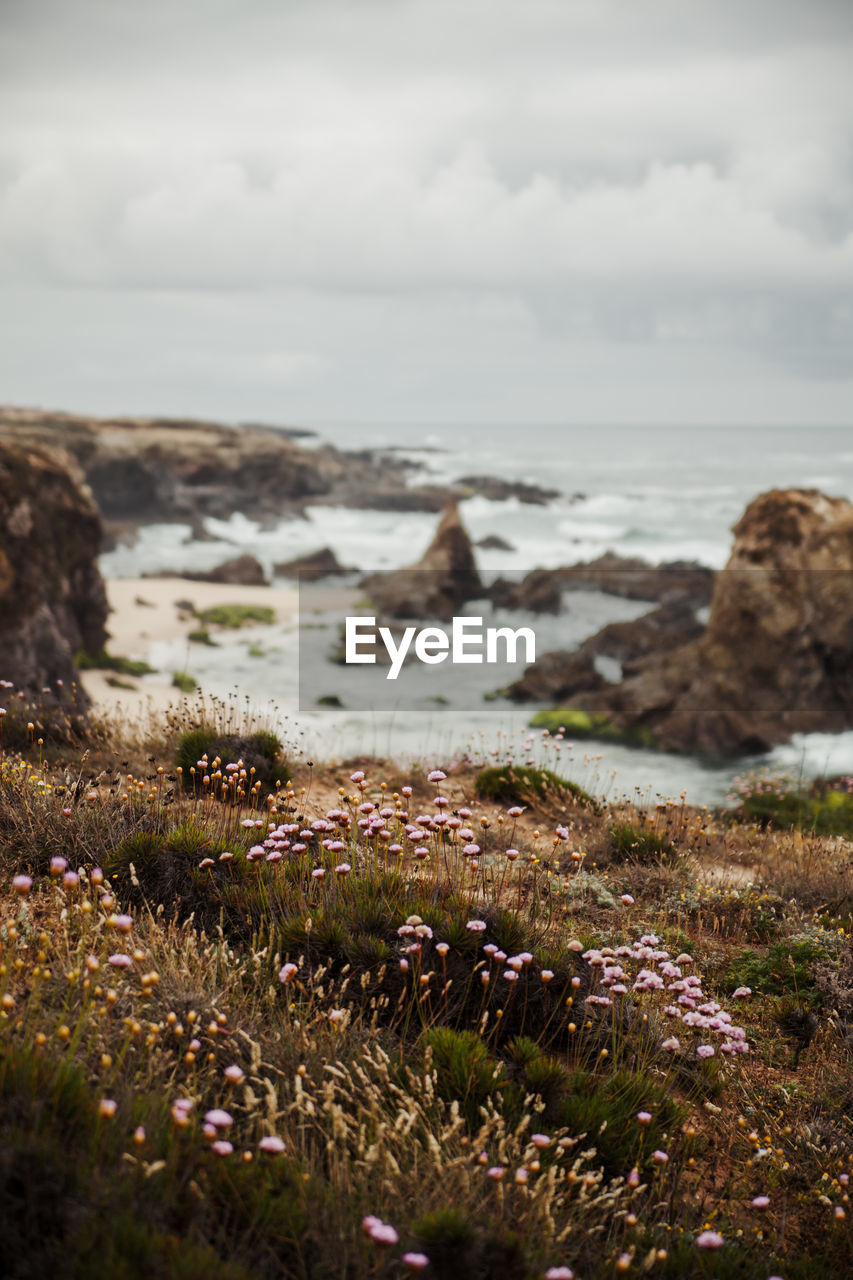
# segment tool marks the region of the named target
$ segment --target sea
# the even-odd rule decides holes
[[[721,569],[731,552],[732,528],[754,496],[773,488],[805,487],[853,500],[853,430],[817,427],[567,426],[522,423],[489,425],[412,423],[386,425],[318,423],[301,443],[393,451],[411,464],[407,483],[449,483],[469,475],[488,475],[556,489],[560,496],[542,506],[475,497],[461,504],[462,518],[474,542],[495,533],[511,545],[512,551],[477,550],[483,578],[588,560],[609,551],[655,563],[684,559]],[[526,730],[532,709],[501,701],[426,709],[351,707],[299,707],[298,627],[290,621],[226,637],[219,649],[153,641],[139,654],[163,672],[186,668],[213,696],[238,698],[278,725],[291,750],[319,759],[380,755],[418,766],[450,765],[464,755],[490,760],[539,758],[600,795],[654,800],[685,794],[689,804],[720,804],[730,792],[734,775],[753,770],[783,771],[807,778],[853,772],[853,734],[800,736],[765,756],[721,764],[688,757],[587,741],[559,748]],[[427,548],[437,524],[436,515],[315,506],[272,527],[247,513],[205,521],[209,541],[192,542],[188,525],[143,526],[134,545],[117,547],[100,557],[104,577],[137,577],[144,573],[211,568],[236,553],[251,552],[271,572],[274,563],[328,546],[344,564],[366,572],[411,564]],[[544,623],[548,648],[570,647],[608,622],[638,616],[638,603],[588,592],[573,594],[567,617]],[[335,645],[318,609],[316,647],[324,662]],[[329,694],[336,694],[336,669],[329,660]]]

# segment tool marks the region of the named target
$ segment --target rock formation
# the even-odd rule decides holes
[[[675,601],[688,602],[697,608],[710,603],[714,577],[713,570],[692,562],[674,561],[655,566],[639,558],[627,558],[608,551],[594,560],[550,569],[535,569],[519,579],[496,579],[490,589],[490,596],[497,607],[555,613],[560,611],[563,592],[578,589],[594,589],[625,598],[671,603]]]
[[[653,652],[631,664],[622,681],[576,699],[585,710],[606,713],[620,729],[646,729],[661,748],[720,756],[762,752],[800,732],[838,732],[853,727],[853,504],[812,490],[775,490],[754,499],[734,529],[735,542],[727,568],[716,576],[708,624],[701,637],[673,649]]]
[[[476,565],[470,538],[462,523],[456,502],[447,505],[436,533],[428,549],[417,563],[401,570],[371,575],[361,582],[380,612],[387,617],[447,620],[453,617],[460,605],[485,593]]]
[[[473,490],[438,484],[410,485],[408,481],[415,464],[389,451],[343,451],[331,445],[305,445],[298,431],[253,425],[237,427],[194,420],[127,418],[100,419],[62,413],[0,407],[0,441],[65,451],[75,459],[91,489],[112,539],[120,538],[142,523],[183,522],[202,531],[205,516],[227,517],[237,511],[268,526],[313,504],[400,511],[441,511],[449,499],[467,497]],[[503,482],[481,477],[487,496],[499,497]],[[529,501],[546,501],[545,492],[532,489]]]
[[[274,573],[279,577],[299,578],[304,581],[316,581],[326,577],[348,572],[345,566],[341,565],[331,548],[325,547],[314,552],[308,553],[285,562],[274,564]]]
[[[209,571],[187,571],[180,576],[193,580],[234,585],[264,586],[269,584],[263,567],[256,557],[250,554],[242,554],[226,561]]]
[[[607,688],[610,683],[599,674],[594,664],[595,657],[612,658],[621,664],[623,677],[627,677],[645,657],[669,652],[703,636],[705,628],[697,619],[696,610],[688,600],[676,599],[673,603],[661,606],[634,620],[610,623],[574,650],[546,653],[506,690],[506,696],[516,701],[573,702],[580,695]]]
[[[108,605],[97,563],[102,523],[90,496],[81,486],[80,480],[60,460],[39,449],[14,447],[0,442],[0,678],[13,682],[16,689],[40,693],[45,686],[56,687],[58,680],[69,688],[76,675],[73,658],[78,649],[99,650],[105,644]]]

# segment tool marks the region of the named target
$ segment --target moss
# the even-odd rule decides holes
[[[501,766],[483,769],[477,776],[474,783],[477,797],[505,805],[521,804],[532,795],[540,799],[548,796],[563,801],[570,799],[583,804],[598,812],[600,807],[596,799],[577,784],[561,777],[550,770],[518,765]]]
[[[530,720],[530,726],[556,733],[562,729],[568,737],[578,739],[595,739],[601,741],[613,742],[628,746],[651,749],[656,745],[649,731],[641,728],[619,729],[604,714],[587,712],[579,708],[567,706],[559,706],[554,708],[541,710]]]
[[[156,669],[144,661],[132,660],[122,656],[108,654],[103,646],[101,649],[93,652],[84,650],[79,651],[75,656],[75,665],[81,670],[106,670],[115,672],[120,675],[140,677],[149,674],[154,673]]]
[[[216,641],[211,636],[207,629],[197,629],[189,632],[187,638],[190,642],[204,645],[208,647],[220,647]]]
[[[275,610],[269,606],[246,604],[220,604],[195,613],[203,627],[216,626],[226,629],[239,629],[244,625],[250,623],[269,625],[275,622]]]
[[[191,694],[197,689],[197,680],[186,672],[174,672],[172,679],[172,687],[177,688],[182,694]]]

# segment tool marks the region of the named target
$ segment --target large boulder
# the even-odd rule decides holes
[[[274,567],[275,576],[297,578],[303,581],[317,581],[327,577],[348,572],[347,568],[340,564],[333,550],[327,546],[316,551],[304,554],[288,561],[276,563]]]
[[[447,505],[433,540],[421,559],[412,566],[396,571],[371,575],[360,583],[385,617],[447,620],[453,617],[460,605],[485,593],[477,568],[470,538],[462,523],[456,502],[452,501]]]
[[[649,655],[667,653],[701,636],[705,629],[691,603],[680,597],[670,604],[660,606],[636,619],[608,624],[573,651],[556,651],[543,654],[536,663],[527,668],[521,678],[508,687],[505,695],[516,701],[539,700],[565,703],[575,701],[581,695],[607,688],[608,683],[598,672],[594,662],[597,657],[610,658],[622,665],[623,674],[628,674]]]
[[[69,460],[36,448],[22,448],[0,441],[0,678],[12,682],[17,690],[38,693],[46,686],[55,687],[60,680],[68,687],[76,677],[73,656],[80,648],[98,652],[106,642],[107,599],[97,560],[101,539],[101,522],[97,509]]]
[[[589,708],[607,712],[620,727],[646,728],[663,748],[719,755],[738,755],[767,749],[800,732],[838,732],[853,727],[853,505],[844,499],[831,498],[815,490],[774,490],[754,499],[734,529],[735,542],[727,568],[716,577],[707,628],[701,638],[669,652],[657,652],[636,663],[627,679],[593,696]]]
[[[233,585],[264,586],[269,584],[262,565],[255,556],[245,553],[229,559],[209,571],[186,571],[181,576],[191,580]]]

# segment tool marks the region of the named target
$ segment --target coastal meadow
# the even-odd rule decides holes
[[[726,812],[691,808],[682,797],[605,802],[560,776],[558,731],[549,768],[530,762],[529,742],[407,768],[372,759],[320,765],[286,754],[271,727],[199,699],[131,737],[120,725],[51,729],[51,701],[25,708],[6,690],[17,724],[0,754],[0,1267],[7,1276],[354,1277],[459,1276],[600,1280],[617,1275],[804,1278],[853,1265],[847,1192],[853,1164],[853,963],[849,833],[825,833],[801,813],[751,814],[746,783]]]

